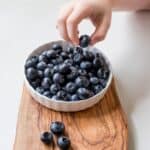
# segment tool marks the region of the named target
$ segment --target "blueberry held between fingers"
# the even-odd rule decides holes
[[[90,37],[87,35],[82,35],[79,40],[80,43],[79,43],[81,47],[84,47],[82,48],[87,47],[88,47],[88,46],[90,43]]]
[[[59,135],[63,134],[65,129],[65,127],[63,123],[64,122],[56,121],[54,122],[52,122],[50,126],[50,129],[54,134]]]
[[[71,143],[69,138],[64,136],[60,136],[62,137],[59,137],[57,143],[61,150],[69,150]]]
[[[46,144],[48,145],[52,143],[53,141],[53,137],[52,133],[48,132],[43,132],[40,137],[41,141]]]

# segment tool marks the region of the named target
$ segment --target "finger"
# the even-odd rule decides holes
[[[68,41],[70,40],[68,35],[66,25],[66,21],[71,12],[72,12],[73,8],[73,4],[71,2],[70,4],[64,7],[60,12],[60,14],[57,21],[57,29],[58,29],[60,34],[62,38]]]
[[[67,29],[68,35],[71,41],[75,44],[79,44],[78,31],[78,25],[82,20],[82,19],[86,18],[89,14],[88,9],[87,11],[86,7],[82,7],[78,5],[74,8],[74,9],[69,17],[68,16],[67,23]]]
[[[111,13],[109,13],[103,16],[105,17],[102,18],[102,22],[97,25],[95,30],[91,37],[91,43],[92,45],[98,42],[99,41],[100,41],[104,40],[110,25],[111,19]]]

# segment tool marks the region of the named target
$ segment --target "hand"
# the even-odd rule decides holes
[[[94,32],[91,36],[91,44],[95,44],[95,43],[104,39],[106,35],[110,25],[111,21],[112,8],[111,7],[111,0],[75,0],[68,4],[62,9],[58,18],[57,27],[59,31],[61,36],[66,40],[71,42],[75,44],[79,44],[78,29],[78,25],[83,19],[88,18],[89,18],[95,27],[95,31]]]

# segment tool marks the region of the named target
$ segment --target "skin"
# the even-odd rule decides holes
[[[112,10],[125,10],[136,11],[150,8],[150,0],[73,0],[62,8],[59,15],[57,23],[57,28],[59,31],[62,38],[75,44],[79,44],[79,36],[78,26],[80,22],[84,19],[89,18],[93,25],[94,25],[95,29],[91,36],[91,44],[94,44],[100,41],[104,40],[110,26],[111,22]]]

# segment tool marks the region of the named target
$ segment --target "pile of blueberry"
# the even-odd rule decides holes
[[[53,135],[56,135],[58,137],[57,140],[57,144],[61,150],[68,150],[71,144],[70,139],[67,137],[63,135],[65,130],[65,127],[63,123],[59,121],[54,121],[56,122],[52,122],[50,126],[50,132],[47,131],[42,133],[40,137],[41,141],[47,145],[49,145],[53,143],[54,142],[53,137]]]
[[[57,44],[53,44],[51,49],[45,51],[38,55],[33,56],[29,58],[26,62],[25,67],[25,71],[27,79],[31,85],[36,91],[45,96],[52,99],[57,100],[72,101],[83,100],[93,96],[102,90],[106,85],[110,72],[108,66],[105,61],[102,55],[93,51],[89,51],[88,48],[83,48],[89,46],[90,39],[88,35],[84,35],[80,37],[80,46],[72,46],[65,48],[61,45]]]

